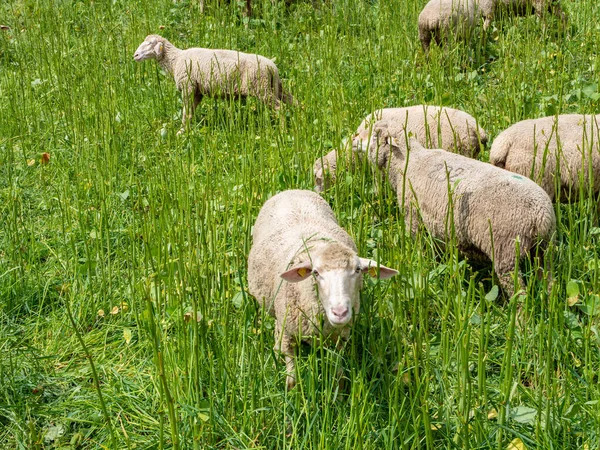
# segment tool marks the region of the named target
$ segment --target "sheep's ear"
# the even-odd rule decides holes
[[[397,270],[389,268],[380,264],[379,267],[377,262],[369,259],[364,258],[360,258],[360,262],[363,273],[368,273],[372,277],[377,277],[381,279],[387,279],[392,277],[398,274]]]
[[[158,56],[162,56],[163,54],[164,48],[164,44],[161,42],[159,42],[155,45],[154,50],[156,55]]]
[[[312,263],[309,261],[293,267],[293,268],[281,274],[280,277],[289,282],[293,283],[302,281],[310,277],[312,270]]]

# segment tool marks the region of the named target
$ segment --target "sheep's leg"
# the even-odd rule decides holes
[[[500,286],[505,293],[509,298],[515,294],[514,285],[514,281],[513,277],[515,268],[514,265],[510,268],[506,268],[502,269],[496,268],[496,274],[497,274]],[[526,288],[523,278],[518,274],[518,281],[519,291],[525,292]]]
[[[177,134],[180,135],[186,131],[193,116],[195,108],[201,99],[201,94],[199,100],[196,96],[197,92],[195,88],[193,86],[182,89],[182,101],[183,105],[182,110],[182,127]]]
[[[431,30],[419,30],[419,36],[422,46],[423,50],[425,54],[428,54],[432,38],[432,34]]]
[[[293,389],[296,383],[295,374],[295,347],[291,337],[283,333],[279,334],[276,330],[275,337],[275,349],[283,354],[285,358],[286,368],[286,385],[288,390]]]
[[[203,96],[197,89],[194,94],[194,99],[192,111],[192,117],[197,107],[202,100]]]

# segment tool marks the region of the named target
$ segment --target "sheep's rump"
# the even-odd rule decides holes
[[[399,141],[404,141],[408,133],[412,133],[417,141],[426,148],[440,148],[474,158],[478,157],[480,150],[480,144],[486,145],[488,138],[487,133],[482,127],[478,126],[476,119],[467,113],[458,109],[429,105],[418,105],[404,108],[385,108],[373,112],[362,121],[356,132],[362,140],[366,140],[375,128],[387,127],[387,135]]]
[[[560,174],[560,194],[563,199],[576,196],[580,189],[587,190],[592,183],[592,192],[600,191],[600,130],[598,122],[600,116],[588,115],[570,114],[522,121],[515,124],[500,133],[493,143],[490,152],[490,163],[530,178],[539,184],[553,199],[555,195],[555,179]]]

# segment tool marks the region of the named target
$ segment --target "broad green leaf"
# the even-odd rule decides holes
[[[591,98],[596,94],[598,89],[598,85],[595,83],[591,83],[586,85],[581,89],[581,91],[586,97]]]
[[[576,329],[580,327],[580,324],[577,315],[569,311],[563,311],[563,313],[565,321],[565,325],[571,330]]]
[[[510,417],[517,422],[526,424],[530,424],[534,421],[537,414],[537,409],[532,408],[525,406],[517,406],[519,407],[512,408],[510,412]]]
[[[579,297],[580,293],[579,288],[579,284],[578,282],[574,280],[570,280],[567,284],[566,289],[567,297],[568,297],[567,301],[570,307],[571,306],[572,306],[578,302]]]
[[[132,333],[131,329],[126,327],[125,329],[124,327],[123,333],[124,339],[127,344],[130,344],[132,337]]]
[[[496,285],[494,285],[491,289],[486,295],[485,298],[488,302],[492,302],[496,300],[498,296],[499,292],[498,286]]]
[[[244,296],[243,292],[239,291],[233,297],[231,301],[234,306],[239,309],[242,306],[243,302]]]
[[[578,305],[578,308],[585,313],[591,316],[595,316],[600,314],[600,297],[595,294],[589,296],[583,305]]]

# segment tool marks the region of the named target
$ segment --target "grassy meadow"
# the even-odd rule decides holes
[[[8,449],[560,449],[600,449],[600,230],[597,200],[584,196],[574,203],[556,205],[557,234],[543,265],[554,283],[536,279],[537,260],[523,263],[527,294],[508,299],[499,292],[490,265],[479,266],[462,257],[451,244],[442,252],[426,232],[409,237],[392,191],[375,189],[371,170],[341,171],[337,184],[323,194],[364,255],[400,271],[388,282],[367,281],[362,294],[361,313],[345,346],[302,347],[298,361],[298,386],[286,393],[283,360],[273,349],[273,319],[265,316],[247,291],[246,272],[252,225],[265,199],[287,188],[313,189],[312,164],[354,131],[364,116],[376,108],[427,103],[457,107],[474,115],[492,138],[515,121],[558,113],[599,113],[600,5],[596,0],[560,0],[570,19],[566,28],[554,17],[498,17],[487,37],[434,49],[426,59],[418,42],[417,17],[426,0],[357,0],[275,2],[255,0],[253,18],[243,17],[243,3],[208,1],[203,14],[197,0],[3,0],[0,7],[0,87],[0,449]],[[174,84],[153,61],[134,63],[133,52],[149,33],[160,33],[181,48],[200,46],[258,53],[276,60],[286,88],[300,103],[273,112],[253,98],[246,101],[205,99],[197,110],[190,132],[178,138],[182,102]],[[337,382],[340,367],[346,382]]]

